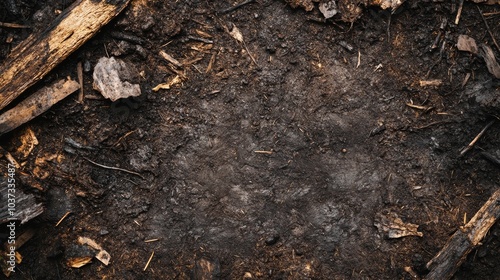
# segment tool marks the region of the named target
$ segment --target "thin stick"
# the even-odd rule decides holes
[[[485,16],[487,16],[500,15],[500,12],[487,12],[482,14]]]
[[[69,212],[66,212],[56,224],[55,227],[59,227],[58,226],[71,212],[67,211]]]
[[[159,241],[159,238],[157,238],[153,239],[146,240],[143,242],[147,243]]]
[[[464,0],[460,0],[459,5],[459,6],[457,14],[455,21],[455,25],[458,25],[461,15],[462,11],[463,5]]]
[[[263,154],[269,154],[269,155],[273,154],[273,151],[258,150],[253,152],[256,152],[254,153]]]
[[[460,153],[460,156],[462,156],[472,148],[476,143],[484,134],[487,130],[489,128],[495,123],[495,120],[489,122],[480,132],[469,144],[468,146],[463,149]]]
[[[114,170],[120,171],[135,175],[145,180],[145,178],[140,174],[136,172],[120,168],[103,165],[93,161],[85,157],[82,157],[86,160],[93,164],[102,168]]]
[[[143,270],[143,271],[147,271],[146,270],[148,267],[154,255],[154,251],[153,251],[150,256]]]
[[[255,2],[255,0],[247,0],[243,2],[234,6],[221,11],[220,13],[223,14],[229,13],[236,10],[245,5]]]
[[[78,97],[78,101],[79,103],[83,103],[84,97],[83,80],[83,70],[82,63],[81,61],[77,63],[77,72],[78,80],[80,87],[80,89]]]
[[[496,157],[486,152],[482,152],[481,155],[488,160],[493,163],[500,167],[500,159],[499,159]]]
[[[496,41],[494,36],[493,35],[485,18],[479,6],[476,6],[482,18],[488,32],[493,41],[493,42],[496,47],[498,51],[500,51],[500,47]]]
[[[0,27],[15,28],[24,28],[22,29],[32,28],[29,26],[23,25],[12,23],[8,23],[0,22]]]
[[[245,48],[247,52],[251,59],[257,67],[260,67],[252,55],[248,49],[248,48],[245,41],[243,41],[244,48]]]

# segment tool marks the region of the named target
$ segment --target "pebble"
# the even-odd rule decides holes
[[[269,237],[265,240],[265,244],[269,246],[271,246],[275,244],[276,244],[279,239],[279,235],[275,234],[275,235]]]

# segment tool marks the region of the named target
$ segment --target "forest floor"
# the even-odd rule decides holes
[[[455,24],[456,12],[448,1],[439,4],[421,0],[403,4],[394,14],[375,7],[366,7],[354,23],[323,19],[318,10],[293,9],[284,1],[260,0],[222,14],[237,1],[136,1],[32,89],[68,75],[77,80],[77,62],[83,63],[85,102],[79,103],[76,94],[66,98],[43,115],[1,138],[1,145],[16,157],[21,137],[30,129],[39,143],[24,160],[23,172],[34,173],[43,191],[24,184],[18,188],[35,195],[47,208],[43,214],[22,227],[36,229],[36,235],[18,250],[23,259],[10,279],[188,279],[209,263],[221,279],[413,279],[404,267],[411,267],[417,274],[426,275],[425,264],[436,254],[458,228],[468,221],[499,186],[500,169],[480,155],[483,150],[500,157],[500,122],[493,124],[471,151],[460,157],[460,151],[499,113],[500,85],[477,56],[456,50],[457,37],[463,33],[494,48],[492,37],[500,42],[500,7],[465,2],[459,24]],[[33,29],[0,28],[0,64],[11,48],[36,30],[45,28],[70,2],[65,0],[27,1],[20,3],[17,17],[0,3],[0,22],[28,23]],[[111,103],[92,88],[92,70],[100,57],[116,56],[137,68],[142,95]],[[494,279],[500,275],[500,227],[497,222],[478,249],[473,251],[456,274],[454,279]],[[94,239],[112,256],[108,267],[96,260],[78,269],[67,267],[68,260],[86,253],[77,240],[79,236]],[[389,239],[375,226],[382,218],[396,215],[404,222],[416,224],[423,235]],[[151,89],[178,76],[158,53],[162,50],[181,62],[182,82],[156,92]],[[142,176],[100,167],[89,161],[130,170]],[[420,81],[440,79],[440,86],[421,86]],[[484,15],[493,36],[488,33],[478,6]],[[66,212],[71,212],[56,228],[56,224]],[[238,29],[244,42],[233,38]]]

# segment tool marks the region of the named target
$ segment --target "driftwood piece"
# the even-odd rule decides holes
[[[23,193],[20,189],[16,189],[15,196],[15,207],[11,216],[11,211],[9,211],[8,190],[7,180],[3,176],[0,180],[0,224],[2,224],[13,220],[20,221],[21,224],[23,224],[30,220],[39,215],[44,211],[44,207],[41,203],[37,203],[34,196],[30,194]]]
[[[67,79],[69,80],[61,80],[48,87],[44,87],[27,98],[15,107],[6,112],[0,116],[0,135],[8,132],[27,122],[46,111],[55,104],[80,88],[79,82]]]
[[[427,263],[427,267],[430,271],[424,279],[435,280],[450,279],[466,258],[466,257],[472,250],[480,245],[482,240],[500,216],[500,189],[494,193],[469,222],[454,233],[443,248],[432,260]]]
[[[0,109],[2,109],[28,88],[42,78],[57,65],[88,40],[103,26],[116,16],[126,7],[130,0],[77,0],[54,20],[52,24],[45,30],[30,36],[15,48],[0,68]]]

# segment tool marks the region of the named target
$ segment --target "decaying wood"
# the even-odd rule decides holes
[[[67,9],[45,30],[30,36],[15,48],[0,68],[0,109],[2,109],[28,88],[42,78],[57,65],[82,45],[96,33],[100,28],[106,24],[118,14],[126,7],[130,0],[78,0]]]
[[[450,279],[463,262],[468,254],[475,248],[480,245],[482,240],[500,216],[500,188],[488,200],[468,223],[455,232],[443,248],[432,260],[427,263],[427,267],[430,271],[425,279],[432,280]]]
[[[24,194],[21,190],[17,189],[15,193],[15,198],[16,202],[14,210],[11,212],[9,212],[7,181],[4,179],[2,179],[2,183],[0,189],[0,203],[0,224],[2,224],[13,220],[20,221],[21,224],[23,224],[30,220],[39,215],[44,211],[44,207],[41,203],[37,203],[34,196],[30,194]]]
[[[0,116],[0,135],[8,132],[27,122],[46,111],[55,104],[80,88],[78,82],[71,80],[61,80],[48,87],[44,87],[24,100],[15,107],[6,112]]]

